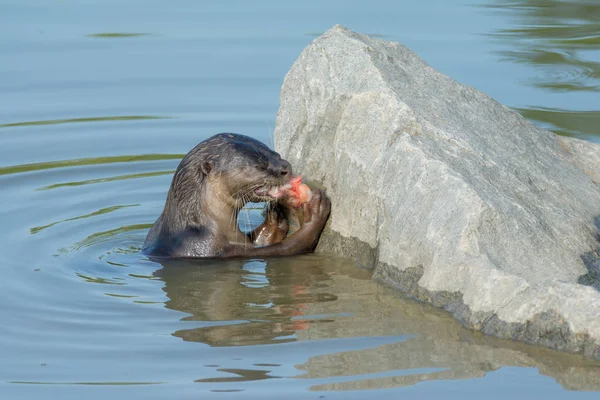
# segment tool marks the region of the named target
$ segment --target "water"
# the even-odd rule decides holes
[[[600,6],[594,1],[473,1],[371,2],[179,1],[2,0],[0,7],[0,220],[4,233],[0,239],[0,318],[0,396],[4,398],[237,398],[360,399],[374,395],[389,398],[597,398],[600,387],[600,363],[553,351],[487,337],[465,330],[445,313],[411,301],[370,280],[370,272],[358,269],[349,261],[312,256],[193,265],[158,265],[138,253],[148,228],[161,211],[171,175],[180,157],[198,142],[221,130],[244,133],[271,144],[282,78],[302,49],[317,35],[336,23],[404,43],[436,68],[458,80],[474,86],[558,133],[600,142],[600,50]]]

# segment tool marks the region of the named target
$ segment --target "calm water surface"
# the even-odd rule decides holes
[[[355,30],[403,42],[437,69],[514,107],[534,122],[560,133],[600,142],[600,5],[597,1],[489,0],[368,1],[282,1],[3,0],[0,4],[0,216],[3,235],[0,239],[0,350],[0,397],[4,399],[237,398],[341,399],[384,398],[501,398],[596,399],[600,390],[600,362],[482,336],[466,330],[442,312],[411,301],[370,280],[370,273],[342,260],[314,256],[187,265],[159,265],[138,254],[146,232],[162,209],[170,178],[181,156],[198,142],[219,131],[243,132],[271,144],[282,79],[298,54],[317,35],[339,22]]]

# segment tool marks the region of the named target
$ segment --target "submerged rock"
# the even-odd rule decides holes
[[[466,326],[490,334],[600,358],[600,242],[600,145],[558,136],[535,126],[486,95],[437,72],[401,44],[367,37],[337,26],[316,39],[302,53],[285,78],[275,133],[275,147],[299,172],[326,185],[333,204],[331,218],[317,250],[351,258],[375,270],[375,276],[414,297],[448,310]]]

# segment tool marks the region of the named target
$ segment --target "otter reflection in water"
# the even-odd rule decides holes
[[[207,326],[176,331],[173,335],[192,342],[202,342],[216,347],[280,343],[296,340],[293,336],[296,332],[308,329],[313,323],[328,323],[327,319],[314,321],[304,318],[303,312],[310,304],[334,301],[338,297],[326,291],[314,292],[315,287],[326,287],[330,276],[322,270],[323,259],[313,256],[306,256],[299,259],[281,258],[264,261],[221,260],[217,262],[208,260],[162,260],[163,269],[155,272],[156,276],[165,282],[164,290],[169,299],[165,307],[190,314],[184,321],[199,321],[210,322]]]
[[[288,227],[286,215],[295,215],[295,210],[286,204],[284,187],[293,180],[292,169],[289,163],[261,142],[246,136],[226,133],[216,135],[198,144],[183,158],[174,175],[163,212],[151,228],[145,241],[143,251],[147,254],[158,257],[262,257],[299,254],[313,251],[330,213],[330,200],[321,189],[314,190],[310,201],[302,205],[303,223],[297,231],[286,238]],[[237,214],[248,201],[272,203],[266,221],[249,235],[242,233],[237,225]],[[259,242],[265,247],[253,247],[259,233],[262,238]]]

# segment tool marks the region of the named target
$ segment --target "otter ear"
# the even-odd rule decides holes
[[[211,171],[213,168],[213,164],[209,161],[205,161],[201,164],[200,169],[203,175],[208,175]]]

